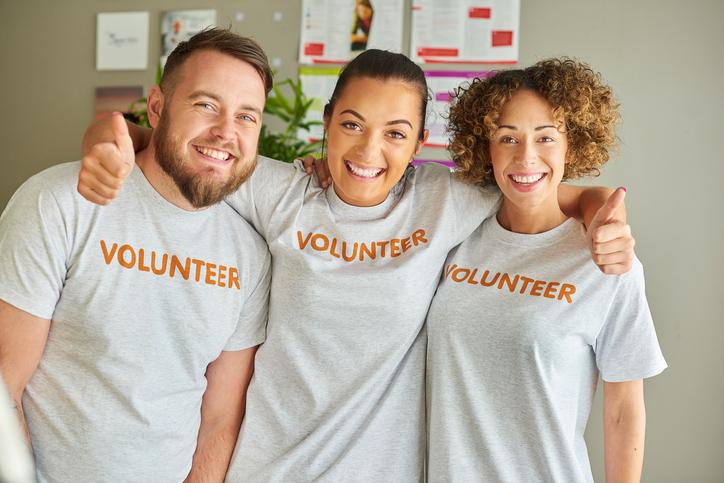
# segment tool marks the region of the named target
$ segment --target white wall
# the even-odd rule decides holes
[[[670,367],[661,375],[646,382],[648,422],[644,482],[724,482],[724,378],[724,350],[719,349],[724,336],[724,257],[717,247],[724,235],[724,196],[720,185],[724,177],[724,151],[720,148],[724,130],[723,58],[724,36],[724,3],[720,0],[691,0],[687,2],[664,0],[523,0],[521,24],[521,66],[549,56],[569,55],[585,60],[602,72],[622,102],[623,124],[621,157],[595,183],[628,187],[627,207],[637,244],[637,253],[646,268],[648,294],[660,341]],[[81,135],[93,116],[95,86],[152,84],[154,80],[153,60],[147,72],[96,72],[94,68],[96,12],[151,10],[151,60],[159,56],[160,11],[187,8],[216,8],[220,25],[232,24],[240,33],[255,36],[271,56],[283,59],[279,78],[295,75],[301,2],[289,0],[145,1],[139,0],[54,2],[46,0],[0,0],[0,146],[0,210],[24,179],[50,165],[79,158]],[[600,400],[592,415],[587,436],[595,478],[603,482]],[[284,12],[282,23],[271,21],[274,10]],[[421,157],[442,156],[442,150],[426,150]],[[232,22],[236,11],[245,12],[245,21]]]

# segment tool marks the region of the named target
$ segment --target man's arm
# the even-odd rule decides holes
[[[638,380],[614,383],[604,381],[603,385],[604,393],[604,430],[605,452],[605,474],[607,482],[626,483],[640,481],[643,462],[646,418],[643,391],[643,380]]]
[[[584,222],[587,228],[587,242],[593,260],[602,272],[608,274],[620,274],[628,272],[631,268],[634,256],[635,241],[631,233],[630,227],[626,222],[626,215],[625,206],[623,202],[626,192],[625,188],[619,188],[615,191],[605,187],[580,187],[561,184],[558,191],[558,199],[561,210],[568,216]]]
[[[38,366],[46,344],[50,327],[50,320],[36,317],[5,302],[0,299],[0,372],[10,396],[13,409],[16,413],[21,427],[21,431],[32,454],[33,449],[26,423],[21,402],[22,395],[28,382]]]
[[[194,482],[223,482],[236,441],[245,410],[247,388],[253,373],[254,365],[254,357],[258,346],[238,351],[223,351],[219,357],[208,366],[206,374],[207,384],[201,407],[201,422],[196,450],[193,457],[192,469],[185,481],[189,483]]]

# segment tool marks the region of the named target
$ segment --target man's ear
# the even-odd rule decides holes
[[[159,86],[155,85],[150,90],[147,99],[147,111],[149,123],[151,127],[156,128],[160,119],[163,110],[164,102],[164,96]]]

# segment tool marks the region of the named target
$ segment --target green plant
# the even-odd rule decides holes
[[[298,129],[304,129],[309,130],[312,126],[324,124],[320,121],[305,121],[306,115],[314,100],[307,98],[302,90],[301,81],[295,82],[289,79],[274,84],[273,89],[274,95],[267,99],[264,110],[266,114],[273,115],[286,123],[286,129],[282,132],[271,132],[266,124],[262,125],[259,141],[259,154],[275,159],[291,163],[297,158],[302,158],[309,154],[315,154],[323,141],[308,142],[298,138]],[[282,92],[281,87],[286,85],[292,90],[293,97],[287,99]]]

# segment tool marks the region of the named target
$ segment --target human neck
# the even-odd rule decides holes
[[[208,207],[195,208],[181,193],[178,187],[171,177],[163,170],[157,161],[155,155],[155,151],[153,147],[153,140],[148,147],[136,154],[136,163],[152,187],[165,199],[170,203],[186,211],[202,211]]]
[[[539,234],[553,229],[565,222],[568,218],[559,208],[557,200],[538,206],[531,208],[518,206],[504,198],[497,216],[497,222],[505,229],[516,233],[529,234]]]

